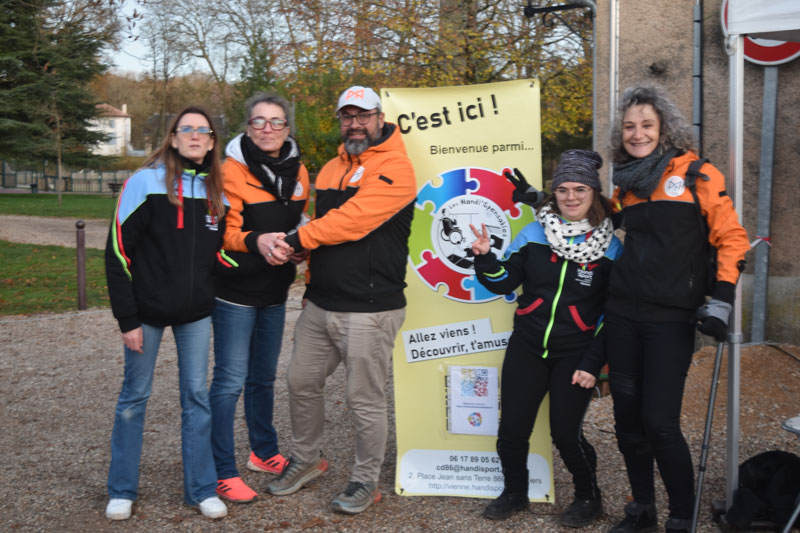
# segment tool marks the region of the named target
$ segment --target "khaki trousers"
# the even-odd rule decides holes
[[[294,340],[294,349],[287,375],[294,446],[292,456],[302,462],[314,462],[320,457],[321,444],[324,421],[324,387],[326,379],[342,361],[346,368],[346,402],[352,414],[356,438],[355,462],[350,481],[377,482],[384,458],[388,433],[387,404],[385,392],[395,337],[405,318],[405,308],[375,313],[338,312],[327,311],[309,301],[297,321]]]

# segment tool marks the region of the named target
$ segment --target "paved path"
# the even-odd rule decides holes
[[[0,240],[23,243],[53,245],[75,247],[77,238],[76,223],[79,219],[51,217],[33,216],[0,215]],[[109,221],[100,219],[86,219],[85,236],[86,248],[104,249],[108,233]]]

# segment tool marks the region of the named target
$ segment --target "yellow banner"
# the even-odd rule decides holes
[[[397,340],[393,357],[397,444],[396,493],[403,495],[445,495],[471,497],[496,497],[503,489],[503,476],[495,449],[499,414],[499,375],[516,305],[516,295],[497,296],[484,289],[475,279],[471,246],[474,237],[469,226],[487,224],[494,253],[500,258],[516,234],[535,217],[530,207],[512,202],[513,185],[502,176],[505,169],[518,168],[532,185],[541,187],[540,110],[538,80],[524,80],[471,86],[415,89],[382,89],[381,94],[386,119],[398,125],[417,175],[418,195],[410,239],[406,321]],[[530,476],[529,496],[532,501],[553,501],[552,457],[547,398],[539,410],[528,460]]]

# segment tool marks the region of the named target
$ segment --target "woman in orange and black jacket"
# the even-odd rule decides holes
[[[244,388],[244,408],[250,447],[247,468],[259,472],[280,473],[286,461],[279,452],[277,434],[273,424],[274,384],[282,341],[288,290],[296,275],[296,268],[292,261],[279,264],[271,261],[268,240],[297,228],[305,222],[309,193],[308,172],[301,161],[298,143],[291,137],[290,106],[286,100],[276,95],[257,93],[246,102],[247,126],[245,132],[228,143],[226,150],[227,158],[222,167],[225,191],[231,207],[226,216],[225,249],[236,266],[218,270],[216,278],[216,307],[213,314],[215,365],[210,394],[213,422],[212,443],[218,478],[217,492],[220,497],[236,503],[250,502],[258,495],[241,480],[234,453],[234,416],[238,399]]]
[[[609,531],[616,533],[654,531],[657,527],[654,482],[654,461],[658,466],[670,501],[666,531],[685,532],[690,528],[694,489],[693,468],[690,453],[679,424],[684,385],[694,349],[696,317],[700,319],[699,331],[724,341],[738,277],[749,242],[726,191],[724,176],[708,162],[702,166],[695,187],[697,200],[685,182],[690,163],[698,159],[691,127],[661,87],[641,86],[626,89],[620,101],[611,133],[615,191],[612,199],[615,224],[625,231],[624,250],[612,272],[606,309],[606,341],[618,445],[624,457],[634,499],[626,506],[624,519]],[[718,268],[712,300],[705,304],[709,245],[718,249]]]

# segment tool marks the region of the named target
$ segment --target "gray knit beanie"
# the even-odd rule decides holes
[[[552,190],[554,190],[563,183],[568,182],[580,183],[588,186],[598,191],[602,190],[598,172],[603,163],[602,157],[596,152],[590,150],[574,149],[563,151],[558,165],[553,175],[552,186]]]

